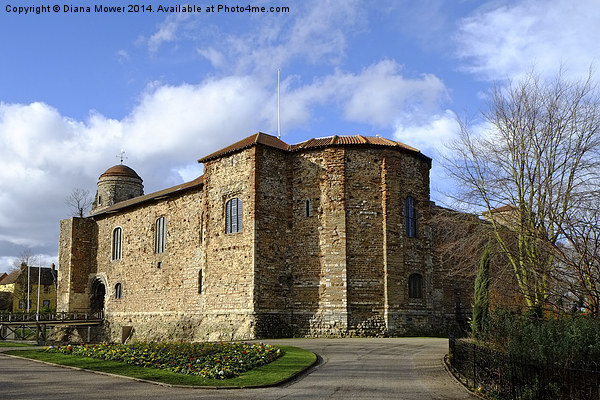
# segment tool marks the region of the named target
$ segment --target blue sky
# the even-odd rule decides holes
[[[514,0],[510,1],[438,0],[345,0],[247,1],[244,5],[290,7],[287,13],[88,13],[65,13],[62,6],[127,5],[122,1],[73,0],[68,2],[1,0],[0,18],[0,270],[6,272],[23,249],[39,255],[41,265],[56,262],[59,220],[70,216],[64,199],[73,188],[85,188],[94,194],[98,175],[119,161],[114,157],[124,148],[128,164],[144,179],[146,194],[192,179],[203,172],[195,160],[258,131],[277,134],[277,68],[281,69],[282,139],[291,144],[317,137],[341,134],[381,135],[417,147],[435,160],[432,172],[432,200],[444,202],[444,193],[453,187],[443,174],[438,161],[444,144],[456,134],[456,115],[475,118],[485,104],[485,95],[493,84],[502,85],[533,69],[549,78],[562,66],[574,79],[584,76],[592,64],[597,68],[600,55],[600,0]],[[11,6],[61,5],[61,13],[17,15]],[[232,1],[212,2],[200,0],[198,6],[242,4]],[[182,4],[186,2],[146,0],[145,5]]]

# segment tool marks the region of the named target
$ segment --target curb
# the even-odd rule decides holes
[[[315,361],[310,365],[286,378],[273,383],[262,385],[238,386],[205,386],[183,385],[170,384],[122,375],[71,366],[52,363],[45,361],[33,359],[12,354],[6,354],[0,351],[0,356],[8,357],[36,362],[42,364],[73,370],[88,372],[106,376],[124,379],[166,387],[190,389],[223,390],[248,389],[253,389],[274,387],[283,385],[299,379],[308,374],[319,365],[322,363],[322,359],[318,354],[314,353],[316,357]],[[18,348],[4,348],[4,350],[29,350],[33,348],[20,347]]]
[[[480,399],[487,400],[487,398],[471,390],[463,381],[456,371],[456,374],[454,370],[448,362],[448,354],[443,356],[441,361],[444,367],[447,372],[455,381],[459,385],[466,391],[472,395]]]

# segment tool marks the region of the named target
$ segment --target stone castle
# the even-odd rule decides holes
[[[436,253],[435,233],[430,219],[436,208],[429,200],[429,172],[432,160],[413,147],[379,137],[335,136],[289,145],[272,136],[260,132],[198,160],[204,164],[204,174],[193,181],[144,196],[142,180],[134,170],[122,164],[110,168],[99,177],[97,194],[89,217],[64,220],[60,223],[58,311],[105,311],[105,339],[117,341],[131,335],[136,339],[224,340],[300,336],[402,335],[408,333],[444,333],[461,322],[468,305],[471,283],[452,278]]]

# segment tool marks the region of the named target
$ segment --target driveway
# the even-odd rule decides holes
[[[131,380],[41,364],[35,362],[7,357],[0,353],[0,398],[5,399],[129,399],[255,399],[259,400],[282,399],[396,399],[420,400],[445,399],[477,399],[446,373],[441,360],[448,348],[447,339],[421,338],[371,338],[367,339],[296,339],[264,340],[269,343],[297,346],[317,353],[321,358],[321,363],[299,379],[279,387],[255,389],[219,390],[176,388],[160,386]]]

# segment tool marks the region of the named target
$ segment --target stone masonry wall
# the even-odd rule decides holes
[[[133,327],[134,337],[149,339],[175,339],[191,332],[192,336],[201,335],[198,325],[203,307],[202,297],[198,292],[198,274],[202,266],[202,252],[200,240],[200,228],[202,204],[202,193],[197,190],[174,196],[119,213],[97,216],[99,243],[97,257],[97,271],[89,279],[101,278],[106,284],[105,310],[107,333],[111,340],[120,341],[124,327]],[[166,217],[166,240],[164,253],[155,253],[155,239],[156,219]],[[112,231],[117,227],[122,227],[122,259],[111,260]],[[118,283],[122,288],[122,298],[116,298],[115,288]]]
[[[294,153],[291,159],[292,173],[292,249],[292,323],[296,335],[346,335],[348,324],[346,263],[345,173],[345,151],[343,147]],[[310,216],[306,216],[306,200],[309,200]]]
[[[82,311],[88,311],[90,299],[88,277],[96,270],[97,227],[94,219],[73,217],[69,219],[60,221],[59,254],[58,266],[59,270],[58,277],[57,311],[61,312]]]
[[[256,178],[254,192],[256,203],[254,219],[255,223],[255,241],[254,298],[256,318],[256,337],[281,337],[290,336],[292,332],[290,314],[291,259],[288,250],[290,246],[289,240],[291,232],[289,218],[292,211],[291,207],[288,154],[283,151],[264,146],[256,146]]]
[[[347,264],[349,329],[352,334],[365,335],[383,335],[387,328],[385,320],[385,282],[383,252],[383,216],[381,183],[382,153],[381,149],[349,148],[346,152],[346,190]]]
[[[206,329],[215,332],[223,331],[227,332],[224,338],[235,339],[247,339],[255,337],[254,302],[255,228],[255,207],[254,188],[256,184],[255,171],[255,158],[256,146],[206,163],[204,169],[204,181],[205,203],[203,209],[204,213],[205,249],[205,280],[203,296],[205,300],[203,312]],[[225,234],[225,208],[227,201],[237,197],[242,201],[242,232]]]

